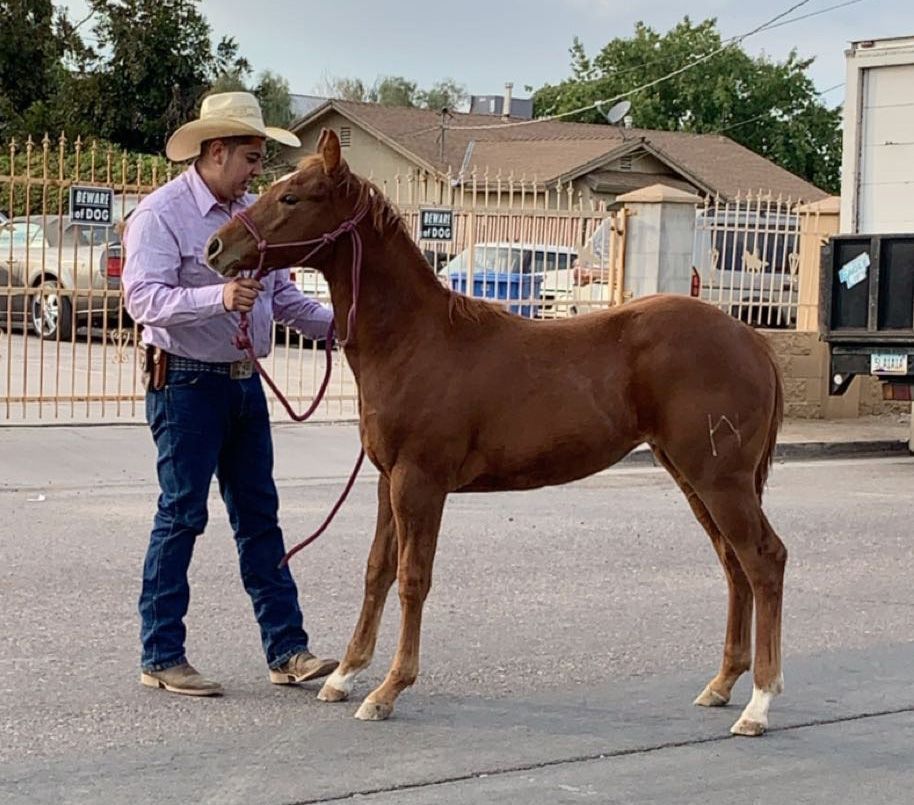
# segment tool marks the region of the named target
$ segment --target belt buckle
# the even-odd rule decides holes
[[[234,380],[248,379],[253,376],[253,363],[249,358],[231,363],[229,369],[230,378]]]

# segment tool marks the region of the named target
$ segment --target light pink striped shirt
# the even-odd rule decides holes
[[[205,264],[205,245],[210,236],[238,210],[248,206],[257,198],[251,193],[228,206],[219,203],[193,166],[143,200],[129,219],[125,240],[127,259],[122,278],[126,309],[137,322],[143,325],[143,341],[184,357],[211,362],[231,362],[244,357],[232,342],[239,323],[239,314],[226,311],[223,305],[223,286],[226,280]],[[263,287],[249,316],[251,339],[259,358],[269,354],[272,344],[272,319],[292,327],[311,339],[325,336],[333,311],[305,295],[291,282],[288,268],[272,272],[262,279]]]

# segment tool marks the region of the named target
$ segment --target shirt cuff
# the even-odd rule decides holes
[[[208,318],[223,314],[227,312],[224,303],[224,284],[216,284],[197,288],[193,293],[195,305],[200,313],[201,317]]]

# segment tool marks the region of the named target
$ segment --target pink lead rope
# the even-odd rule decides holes
[[[321,249],[333,243],[347,233],[351,239],[353,254],[351,274],[352,286],[352,301],[347,317],[347,330],[344,339],[340,339],[340,345],[344,347],[353,338],[360,284],[360,277],[363,248],[361,238],[356,228],[368,211],[367,205],[332,232],[324,234],[320,238],[271,244],[262,238],[255,224],[246,211],[242,210],[235,214],[254,239],[259,255],[259,262],[253,277],[258,281],[269,272],[264,265],[267,250],[271,248],[286,248],[292,246],[315,246],[293,265],[301,265]],[[325,342],[326,365],[324,377],[315,399],[304,413],[296,414],[288,400],[265,370],[257,357],[249,335],[250,321],[247,313],[242,312],[234,343],[238,349],[244,351],[292,419],[297,422],[303,422],[311,417],[324,397],[332,373],[332,348],[334,336],[334,324],[331,319]],[[284,567],[294,555],[317,539],[330,524],[350,493],[363,463],[365,454],[362,448],[352,473],[340,497],[325,520],[313,534],[290,549],[283,557],[279,566]]]

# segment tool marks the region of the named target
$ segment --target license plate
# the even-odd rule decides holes
[[[905,354],[881,353],[875,353],[871,355],[871,366],[870,373],[874,375],[906,375],[908,372],[908,356]]]

